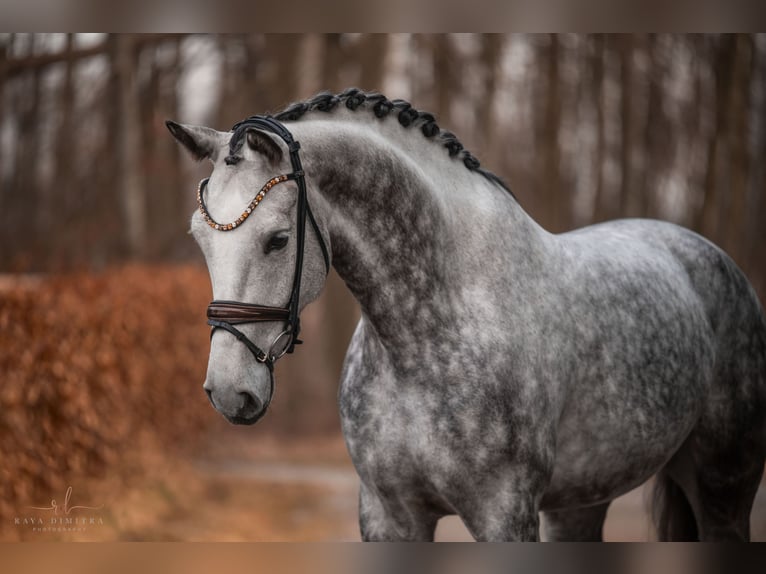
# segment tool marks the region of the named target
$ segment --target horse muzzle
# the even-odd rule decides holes
[[[229,384],[222,385],[208,377],[203,387],[213,407],[227,419],[230,423],[240,425],[252,425],[259,421],[266,413],[270,404],[273,393],[273,373],[268,369],[269,381],[267,387],[269,389],[267,398],[260,397],[248,384],[236,385]]]

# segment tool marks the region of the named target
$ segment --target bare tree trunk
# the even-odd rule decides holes
[[[320,92],[324,88],[322,74],[323,70],[324,56],[323,52],[325,39],[322,34],[316,33],[309,33],[301,35],[299,64],[296,70],[299,79],[298,84],[298,91],[302,96],[306,96]]]
[[[371,91],[382,92],[385,78],[385,64],[389,43],[388,34],[373,33],[365,35],[361,42],[360,51],[360,74],[359,87],[364,90]]]
[[[139,108],[139,95],[136,76],[136,60],[132,35],[120,34],[116,36],[116,63],[120,89],[120,128],[118,133],[119,147],[121,196],[124,224],[125,240],[130,256],[139,257],[144,256],[147,227],[146,216],[146,202],[141,161],[141,120]]]
[[[709,83],[708,78],[712,76],[711,61],[713,52],[709,39],[700,35],[694,35],[689,38],[695,55],[693,74],[693,94],[688,118],[686,122],[689,141],[693,143],[695,149],[693,161],[690,165],[690,190],[687,199],[689,207],[684,214],[682,222],[685,226],[699,230],[697,226],[698,218],[704,198],[707,169],[707,155],[709,138],[706,131],[706,123],[712,114],[712,101],[714,89],[708,89]]]
[[[0,205],[6,206],[0,213],[0,244],[9,245],[9,238],[5,237],[8,219],[7,208],[8,202],[11,195],[11,180],[5,175],[10,172],[6,165],[11,166],[14,164],[13,159],[9,157],[7,153],[0,153]],[[14,34],[9,34],[4,40],[0,40],[0,127],[4,126],[4,119],[7,115],[6,104],[10,98],[6,95],[7,83],[6,79],[7,75],[6,68],[11,44],[14,39]],[[9,253],[9,249],[2,249],[0,252],[0,265],[6,267],[8,263]]]
[[[489,166],[495,165],[495,161],[497,157],[497,123],[493,115],[497,92],[497,81],[501,68],[501,58],[505,37],[500,34],[483,34],[481,40],[481,52],[480,56],[483,84],[482,98],[478,103],[477,109],[478,127],[483,145],[480,151],[481,155]]]
[[[10,39],[0,40],[0,126],[5,125],[3,124],[5,109],[6,95],[5,91],[6,87],[6,69],[8,57],[8,48]],[[0,177],[2,179],[2,174],[6,173],[4,162],[8,159],[4,158],[4,154],[0,153]],[[3,195],[4,181],[0,179],[0,198]],[[10,34],[10,38],[14,37]]]
[[[277,111],[282,109],[298,97],[298,83],[295,71],[297,67],[297,58],[299,54],[299,43],[295,34],[266,34],[266,57],[273,63],[268,84],[270,99],[266,108],[270,111]]]
[[[53,182],[49,183],[41,192],[43,201],[38,214],[41,228],[46,230],[53,237],[59,238],[48,250],[50,256],[56,259],[59,254],[68,250],[72,229],[65,229],[72,226],[71,217],[79,201],[75,201],[75,173],[73,169],[76,156],[74,144],[76,140],[74,125],[74,69],[76,60],[72,58],[74,47],[74,33],[67,35],[63,58],[64,72],[63,81],[59,92],[57,113],[60,118],[53,136],[54,162],[54,173]],[[54,199],[57,206],[57,215],[53,213],[51,208]]]
[[[148,93],[147,110],[150,112],[145,119],[146,138],[153,139],[153,149],[151,158],[150,195],[150,208],[147,213],[154,243],[152,256],[163,258],[170,258],[177,256],[178,246],[188,224],[188,217],[186,197],[194,195],[191,189],[184,189],[181,175],[180,148],[171,138],[157,138],[156,133],[161,127],[160,121],[164,118],[178,118],[178,108],[177,85],[180,72],[180,39],[168,39],[156,48],[162,51],[162,59],[154,64],[156,79],[156,83]]]
[[[243,50],[244,54],[243,69],[243,85],[241,91],[243,95],[243,105],[241,118],[261,113],[263,110],[260,81],[261,75],[261,48],[262,34],[247,34],[243,39]]]
[[[13,203],[14,189],[15,169],[7,166],[14,166],[16,154],[15,146],[7,153],[0,153],[0,203],[3,207],[0,211],[0,244],[7,246],[12,245],[12,230],[10,229],[13,213],[9,206]],[[9,88],[7,67],[12,45],[15,40],[15,34],[9,34],[0,48],[0,126],[4,126],[4,118],[11,115],[11,110],[6,110],[6,104],[13,105],[11,99],[6,92]],[[6,247],[0,250],[0,264],[6,270],[11,264],[12,250]]]
[[[664,168],[664,164],[670,152],[666,144],[668,140],[667,128],[662,107],[662,85],[664,70],[658,61],[656,40],[655,36],[649,36],[646,46],[647,56],[647,66],[646,81],[648,85],[646,116],[644,122],[642,143],[644,150],[644,164],[642,172],[638,178],[639,183],[636,191],[639,201],[637,216],[648,217],[658,216],[656,198],[657,192],[658,175]]]
[[[157,158],[157,149],[159,142],[153,127],[156,118],[160,76],[158,57],[158,46],[152,45],[134,49],[137,70],[141,70],[142,81],[137,87],[140,128],[140,144],[138,156],[139,165],[144,168],[144,195],[146,199],[145,215],[146,221],[146,235],[144,239],[144,256],[150,259],[156,259],[162,251],[163,241],[168,229],[164,202],[157,197],[166,198],[166,187],[160,187],[162,176]]]
[[[73,49],[73,34],[68,33],[64,55],[64,77],[59,97],[58,112],[61,117],[55,137],[55,144],[56,164],[55,172],[56,188],[63,188],[64,195],[69,195],[65,192],[70,183],[73,158],[72,139],[74,107],[74,61],[70,59]]]
[[[606,158],[606,150],[604,84],[604,38],[602,34],[595,34],[592,43],[592,60],[591,65],[593,72],[592,80],[593,100],[597,115],[597,138],[594,170],[596,179],[596,187],[593,210],[593,222],[600,222],[607,218],[604,194],[604,166]]]
[[[550,34],[546,43],[540,47],[541,59],[540,67],[544,72],[544,92],[541,106],[542,114],[538,124],[538,157],[541,163],[538,170],[540,183],[539,196],[546,199],[542,206],[541,217],[550,231],[557,232],[562,231],[566,225],[565,221],[568,219],[568,195],[561,191],[561,154],[558,139],[561,120],[561,106],[559,68],[560,46],[557,34]]]
[[[632,181],[631,149],[632,137],[632,109],[633,105],[632,94],[634,87],[633,53],[634,49],[632,34],[621,35],[619,49],[620,53],[621,113],[621,142],[620,153],[621,177],[620,216],[633,215],[631,203],[632,193],[631,185]]]
[[[425,109],[436,114],[435,104],[433,99],[432,86],[435,80],[420,72],[427,67],[433,71],[433,63],[432,36],[424,34],[412,34],[409,41],[410,53],[407,59],[407,72],[411,79],[412,85],[411,99],[416,108]],[[437,120],[443,129],[448,125],[444,123],[444,119],[437,116]]]
[[[734,259],[741,262],[741,253],[744,225],[747,184],[750,173],[748,153],[750,100],[754,57],[754,42],[752,36],[745,34],[738,34],[735,42],[730,103],[729,108],[730,119],[728,139],[730,174],[730,188],[729,192],[731,199],[728,209],[728,216],[724,220],[724,246]]]
[[[16,105],[19,110],[18,133],[19,143],[15,160],[14,181],[12,185],[12,197],[6,209],[12,236],[16,237],[20,236],[21,222],[33,221],[36,227],[36,233],[30,239],[28,244],[23,246],[27,256],[31,254],[34,258],[17,262],[23,266],[37,267],[43,259],[42,255],[47,251],[45,229],[39,228],[40,222],[36,215],[39,209],[39,189],[37,176],[39,147],[40,96],[40,70],[33,70],[23,76],[24,91],[16,95],[20,98]],[[27,56],[34,56],[37,36],[30,34],[27,38]]]
[[[216,47],[221,59],[219,85],[220,83],[220,89],[215,116],[215,122],[217,126],[221,126],[220,129],[231,124],[231,108],[233,95],[232,84],[236,74],[230,57],[228,51],[228,44],[230,41],[230,36],[225,34],[220,34],[215,37]]]
[[[106,236],[91,251],[92,260],[98,264],[104,264],[112,260],[119,260],[126,256],[128,247],[125,238],[125,228],[122,199],[120,143],[121,113],[119,106],[121,98],[121,83],[117,68],[117,34],[110,34],[105,41],[106,49],[109,60],[105,89],[96,107],[93,112],[101,116],[108,144],[95,151],[95,161],[103,168],[89,175],[98,185],[100,192],[94,203],[94,210],[100,214],[100,228],[107,231]]]
[[[747,207],[747,211],[750,215],[747,227],[746,246],[743,269],[753,278],[755,286],[760,286],[759,293],[762,301],[766,301],[766,269],[762,263],[764,247],[766,247],[766,227],[763,223],[766,219],[766,165],[764,161],[766,157],[766,91],[761,89],[758,100],[753,107],[754,115],[753,122],[756,133],[756,137],[751,155],[752,167],[750,174],[751,201]],[[754,67],[755,85],[766,86],[766,41],[760,46],[756,45],[754,52]]]
[[[454,129],[454,123],[451,112],[451,105],[454,98],[460,94],[460,63],[453,47],[452,40],[448,34],[437,34],[429,37],[433,61],[433,90],[435,98],[435,113],[441,126],[450,129]]]
[[[730,67],[732,56],[734,52],[734,38],[730,35],[725,35],[717,41],[713,54],[714,59],[713,70],[715,89],[715,127],[708,144],[708,165],[705,177],[703,203],[695,222],[695,229],[715,240],[717,233],[717,222],[720,209],[720,201],[717,186],[722,166],[722,159],[719,149],[728,131],[728,116],[727,112],[729,107],[731,71]]]
[[[216,44],[221,56],[221,74],[220,81],[222,86],[216,116],[217,125],[224,129],[240,119],[256,112],[252,109],[249,97],[254,88],[253,84],[259,79],[258,67],[249,61],[252,54],[250,44],[255,40],[249,40],[242,35],[228,34],[221,34],[216,37]],[[265,93],[269,88],[265,85],[260,87]]]
[[[324,58],[321,79],[322,85],[321,89],[335,93],[339,92],[342,88],[341,83],[341,70],[343,58],[342,41],[342,34],[324,34]]]

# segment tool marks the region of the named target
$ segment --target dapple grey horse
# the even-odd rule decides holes
[[[507,189],[428,114],[416,110],[406,102],[350,89],[339,95],[322,94],[273,116],[300,145],[301,170],[292,159],[298,148],[269,130],[245,125],[230,133],[168,122],[171,132],[197,159],[208,158],[215,165],[203,192],[206,207],[192,217],[191,229],[207,260],[215,299],[287,307],[298,267],[300,308],[320,294],[326,275],[321,246],[361,306],[362,316],[347,353],[339,393],[340,416],[348,449],[360,479],[360,526],[363,540],[431,540],[439,517],[457,513],[476,540],[537,540],[541,531],[548,540],[598,540],[610,501],[657,474],[655,509],[660,539],[749,539],[749,514],[763,471],[766,436],[766,320],[756,295],[741,271],[723,251],[699,235],[672,224],[650,220],[619,220],[555,235],[538,226]],[[205,387],[215,408],[234,423],[254,423],[268,406],[273,389],[270,354],[257,361],[244,339],[260,351],[279,338],[284,326],[275,316],[268,322],[239,324],[241,338],[223,329],[214,330]],[[296,182],[305,175],[305,195],[312,212],[300,234],[301,254],[297,253]],[[259,200],[251,201],[263,184],[280,174],[292,174]],[[211,223],[235,220],[224,234]]]

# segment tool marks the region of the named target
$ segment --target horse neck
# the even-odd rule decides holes
[[[414,130],[405,130],[394,121],[361,126],[357,123],[318,121],[292,127],[301,140],[306,170],[313,181],[311,202],[329,231],[333,265],[361,306],[362,312],[384,344],[409,346],[433,336],[434,325],[453,325],[466,310],[462,302],[467,284],[476,285],[487,274],[507,273],[515,258],[525,263],[543,252],[547,234],[524,212],[508,192],[449,157],[440,144],[427,140]]]

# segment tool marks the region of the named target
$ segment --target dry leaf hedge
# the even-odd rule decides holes
[[[30,501],[46,502],[52,493],[63,492],[72,477],[96,477],[119,471],[121,458],[126,451],[149,444],[165,449],[192,444],[195,436],[216,418],[201,389],[208,353],[208,333],[203,314],[211,294],[206,270],[196,267],[155,267],[135,265],[96,274],[78,273],[44,279],[36,286],[12,283],[0,290],[0,514],[4,523]]]

